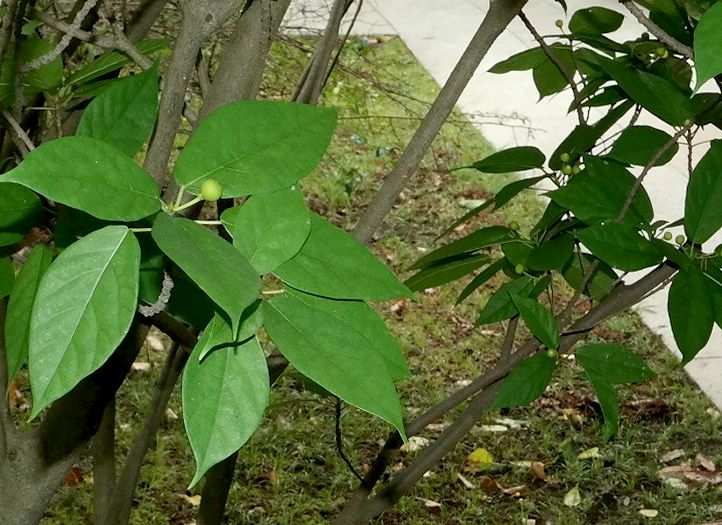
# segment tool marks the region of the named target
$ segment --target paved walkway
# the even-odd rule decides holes
[[[480,132],[499,149],[515,145],[533,144],[549,155],[576,124],[575,114],[564,116],[571,99],[567,92],[539,101],[530,72],[513,72],[498,76],[486,72],[491,66],[515,53],[533,47],[535,43],[522,23],[517,18],[495,42],[457,104],[463,112],[470,114],[521,115],[527,120],[528,128],[480,124]],[[444,83],[481,21],[488,6],[488,0],[456,0],[449,2],[434,0],[365,0],[354,32],[360,34],[398,34],[420,62],[440,85]],[[683,216],[684,195],[687,181],[685,153],[681,152],[674,160],[663,168],[651,172],[645,183],[655,208],[656,218],[673,221]],[[722,408],[722,332],[716,326],[708,345],[685,369],[718,407]],[[666,312],[667,290],[652,296],[636,307],[644,322],[662,337],[668,347],[677,351]],[[531,0],[525,9],[525,13],[541,34],[556,33],[555,20],[567,18],[554,0]],[[322,28],[325,0],[293,0],[288,25]],[[570,15],[579,8],[589,5],[605,5],[614,10],[622,10],[617,0],[567,0]],[[620,41],[637,37],[641,30],[635,20],[628,16],[621,29],[611,36]],[[722,242],[722,235],[718,235],[708,242],[713,247]],[[654,116],[642,123],[655,124]],[[697,151],[697,158],[705,152]]]

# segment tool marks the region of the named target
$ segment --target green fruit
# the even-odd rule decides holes
[[[663,239],[667,241],[668,241],[672,240],[673,236],[671,232],[665,232],[663,236]]]
[[[558,28],[562,28],[563,26],[563,21],[561,19],[557,19],[555,23],[555,24]]]
[[[577,174],[581,171],[581,167],[577,164],[572,167],[572,172],[575,176]]]
[[[676,242],[679,246],[680,245],[684,244],[686,240],[685,236],[680,234],[675,237],[675,244]]]
[[[663,47],[658,47],[660,48],[655,49],[655,54],[659,57],[663,59],[667,58],[669,54],[667,49]]]
[[[564,164],[561,169],[562,173],[566,175],[571,175],[573,172],[573,167],[567,164]]]
[[[516,274],[523,274],[525,271],[525,266],[522,264],[517,264],[514,269]]]
[[[519,223],[515,221],[511,221],[509,224],[509,228],[513,230],[519,230],[520,228],[520,227]]]
[[[555,359],[558,357],[558,353],[557,350],[549,348],[548,350],[547,348],[546,355],[550,358]]]
[[[200,190],[200,195],[204,200],[213,202],[221,198],[223,193],[223,187],[217,180],[213,179],[205,179],[201,185]]]
[[[571,160],[571,156],[569,153],[565,152],[560,154],[560,158],[561,162],[566,163],[567,163]]]

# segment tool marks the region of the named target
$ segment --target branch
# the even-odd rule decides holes
[[[107,517],[110,510],[110,505],[116,482],[115,467],[115,398],[106,407],[101,420],[100,426],[91,443],[91,451],[93,462],[93,510],[95,523],[102,524]]]
[[[10,126],[12,131],[11,133],[11,137],[14,143],[20,152],[22,157],[25,158],[35,147],[25,131],[24,131],[20,125],[10,112],[3,108],[2,111],[3,116]]]
[[[476,33],[441,90],[426,116],[407,146],[393,170],[375,196],[356,226],[355,235],[363,242],[368,242],[392,208],[401,191],[408,183],[427,150],[440,130],[445,120],[450,114],[460,95],[490,47],[499,35],[520,12],[527,0],[491,0],[489,9]]]
[[[649,32],[662,42],[666,44],[676,52],[688,59],[693,59],[693,52],[691,48],[680,42],[667,33],[643,13],[639,7],[630,0],[620,0],[621,2]]]
[[[5,324],[8,301],[6,297],[0,300],[0,458],[5,458],[9,439],[9,434],[14,432],[15,428],[9,412],[8,395],[7,397],[9,382],[11,379],[8,375],[7,355],[5,345]]]
[[[499,362],[502,363],[506,362],[511,356],[513,352],[514,342],[520,316],[516,315],[510,319],[506,330],[505,337],[500,354]]]
[[[142,54],[134,44],[129,40],[124,31],[120,10],[114,10],[111,0],[103,0],[103,4],[106,17],[114,33],[114,44],[118,50],[126,54],[137,64],[143,69],[146,70],[152,66],[152,61]]]
[[[574,106],[578,116],[579,123],[583,125],[586,121],[581,104],[582,101],[573,76],[552,49],[544,40],[531,23],[524,13],[520,12],[518,16],[522,21],[537,42],[568,83],[573,94],[574,102]]]

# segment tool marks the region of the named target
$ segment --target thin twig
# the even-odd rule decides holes
[[[675,39],[661,28],[642,12],[640,8],[635,3],[630,0],[620,0],[621,2],[649,32],[662,42],[666,44],[675,51],[688,59],[693,59],[693,52],[691,48]]]
[[[342,409],[341,400],[337,399],[335,403],[335,443],[338,454],[350,470],[359,481],[363,481],[363,478],[357,471],[350,460],[345,453],[343,447],[343,442],[341,426]]]
[[[23,158],[26,157],[29,152],[34,150],[35,148],[34,144],[11,113],[2,107],[2,115],[10,125],[13,132],[11,135]]]
[[[518,326],[519,317],[518,315],[511,318],[507,326],[505,337],[500,354],[499,363],[504,363],[508,361],[512,354],[513,350],[515,337]]]
[[[363,4],[363,0],[358,0],[357,7],[355,12],[344,36],[340,43],[336,53],[333,58],[326,74],[323,84],[325,86],[329,80],[330,76],[338,62],[339,58],[355,24],[362,8]],[[353,0],[348,5],[350,6]]]
[[[578,89],[574,80],[574,76],[561,61],[557,55],[545,41],[522,11],[519,12],[519,17],[537,42],[562,75],[567,81],[573,94],[575,110],[576,110],[580,124],[586,123],[586,119],[581,104],[582,100]]]

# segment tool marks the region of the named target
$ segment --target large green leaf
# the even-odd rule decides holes
[[[311,229],[311,220],[301,190],[295,186],[293,188],[251,196],[241,207],[235,207],[225,211],[221,218],[226,228],[233,238],[233,244],[249,261],[259,274],[269,273],[298,253],[308,237]]]
[[[697,79],[696,92],[707,81],[716,76],[722,72],[722,54],[720,50],[722,46],[722,13],[722,3],[715,3],[702,16],[694,31],[694,61]]]
[[[162,251],[190,277],[230,318],[235,333],[237,333],[243,310],[257,299],[261,284],[258,274],[238,250],[206,228],[190,220],[161,213],[157,216],[152,229],[152,236]]]
[[[634,271],[643,269],[660,263],[663,258],[650,241],[638,233],[635,228],[627,224],[606,223],[579,230],[576,233],[580,241],[597,257],[611,266],[624,271]]]
[[[493,409],[527,405],[535,400],[543,394],[546,387],[549,383],[556,368],[556,359],[548,356],[545,352],[538,352],[533,356],[517,364],[512,370],[504,381],[494,403]]]
[[[10,294],[14,286],[15,280],[15,269],[11,258],[7,256],[0,257],[0,300]]]
[[[624,384],[633,383],[652,378],[656,375],[638,355],[620,345],[609,343],[591,343],[580,347],[575,354],[577,362],[586,370],[589,375],[601,378],[610,384]]]
[[[315,308],[294,296],[288,295],[274,298],[263,305],[264,327],[276,346],[298,371],[343,400],[384,419],[396,427],[405,441],[401,405],[392,378],[385,361],[366,337],[352,326],[326,311]]]
[[[529,188],[547,177],[545,174],[541,176],[522,179],[508,184],[499,190],[495,195],[493,201],[494,209],[498,210],[509,202],[524,190]]]
[[[261,328],[263,323],[262,308],[261,309],[262,301],[259,299],[249,306],[244,310],[239,324],[239,328],[235,336],[235,342],[242,343],[255,336]],[[202,361],[206,356],[218,347],[211,345],[207,345],[202,352],[198,355],[198,359]],[[214,317],[220,317],[220,322],[230,325],[225,315],[220,312],[215,312]]]
[[[685,201],[685,214],[684,219],[685,233],[692,242],[701,244],[707,240],[722,227],[722,174],[722,140],[713,140],[709,149],[696,166],[688,183]]]
[[[389,332],[383,320],[375,310],[362,301],[328,299],[300,292],[289,288],[286,293],[305,304],[309,307],[327,313],[339,322],[348,325],[348,330],[356,331],[366,339],[368,348],[373,348],[384,360],[393,380],[396,381],[410,377],[410,372],[398,342]]]
[[[561,92],[569,83],[567,76],[562,73],[557,64],[550,59],[537,66],[533,70],[532,74],[534,83],[541,98]],[[576,68],[576,64],[571,49],[568,45],[555,44],[550,47],[558,61],[569,75],[574,75]]]
[[[586,373],[592,384],[604,417],[604,425],[602,433],[602,437],[605,442],[615,435],[619,426],[619,404],[618,397],[612,385],[602,378],[598,376]]]
[[[18,184],[2,184],[0,188],[0,246],[14,244],[24,238],[27,232],[38,220],[42,212],[40,200],[35,193]]]
[[[511,300],[522,318],[532,334],[548,348],[553,349],[558,349],[560,342],[560,333],[556,321],[552,312],[534,299],[526,298],[520,296],[510,295]]]
[[[570,210],[581,220],[589,224],[593,224],[608,220],[614,220],[620,213],[636,180],[634,176],[622,166],[616,163],[589,156],[585,158],[585,170],[576,175],[564,186],[547,195],[558,204]],[[635,195],[625,221],[637,225],[648,225],[654,215],[650,199],[644,188],[640,187]]]
[[[489,255],[472,253],[466,253],[440,260],[427,266],[404,282],[404,283],[410,290],[415,291],[422,290],[447,283],[462,278],[490,261]]]
[[[662,147],[671,141],[672,137],[663,131],[649,126],[632,126],[625,129],[614,143],[608,157],[623,163],[641,166],[647,165]],[[659,166],[667,163],[675,156],[679,148],[678,144],[674,143],[653,165]]]
[[[693,110],[689,98],[676,86],[670,82],[656,75],[643,71],[636,70],[607,58],[599,57],[598,62],[604,69],[629,95],[633,99],[649,111],[671,125],[680,126],[689,118],[693,118]]]
[[[29,335],[29,372],[33,398],[32,418],[36,417],[42,409],[68,392],[81,380],[101,366],[119,345],[129,329],[137,307],[140,252],[137,240],[126,226],[108,226],[88,235],[64,250],[46,271],[39,284],[32,310]]]
[[[158,78],[157,67],[154,66],[143,73],[118,79],[93,100],[84,111],[75,134],[92,137],[113,145],[128,155],[133,156],[147,140],[154,128],[158,109]]]
[[[31,314],[38,286],[42,278],[52,261],[52,253],[50,248],[45,245],[41,244],[34,248],[18,275],[9,300],[5,325],[5,340],[8,370],[8,376],[11,380],[27,360],[28,355]]]
[[[713,291],[713,284],[698,267],[692,266],[685,270],[681,270],[674,278],[669,290],[668,303],[668,310],[672,331],[678,347],[682,354],[684,363],[689,362],[706,344],[710,337],[715,320],[715,313]]]
[[[182,385],[183,415],[186,431],[196,460],[196,470],[189,487],[194,486],[210,468],[235,452],[249,439],[260,423],[269,399],[269,376],[264,353],[255,336],[243,343],[233,343],[232,328],[216,315],[204,331],[193,351],[184,369]],[[198,357],[210,347],[216,348],[201,361]]]
[[[489,71],[491,73],[500,74],[512,71],[523,71],[530,70],[548,60],[549,60],[541,46],[536,48],[529,49],[516,54],[494,65]]]
[[[129,158],[114,147],[99,140],[88,137],[71,136],[57,139],[43,144],[30,153],[17,167],[0,178],[0,187],[4,192],[4,183],[13,182],[32,189],[50,199],[83,211],[100,219],[120,221],[135,221],[160,211],[159,189],[151,177]]]
[[[509,228],[501,226],[488,226],[475,231],[468,235],[433,251],[429,253],[414,263],[410,268],[423,268],[443,259],[465,253],[476,251],[483,248],[499,244],[516,238],[517,234]]]
[[[55,46],[50,42],[35,37],[27,39],[19,40],[17,48],[17,54],[15,54],[16,47],[11,45],[4,55],[0,73],[0,102],[5,106],[11,106],[15,98],[15,87],[16,71],[18,67],[29,63],[53,50]],[[30,72],[23,78],[23,93],[25,97],[32,97],[43,91],[50,91],[56,88],[62,82],[63,74],[63,59],[59,56]]]
[[[527,259],[527,265],[530,270],[537,271],[560,270],[568,262],[574,251],[574,237],[567,233],[546,241],[540,245],[533,248],[529,253]]]
[[[317,215],[311,213],[311,233],[299,253],[276,269],[274,273],[285,282],[293,287],[313,294],[342,299],[362,299],[380,301],[405,296],[410,297],[411,293],[365,246],[348,233],[336,227]]]
[[[505,258],[501,258],[491,264],[472,279],[466,287],[462,291],[456,301],[456,304],[459,304],[478,288],[484,284],[500,271],[503,267],[509,263]]]
[[[575,33],[598,34],[607,33],[615,31],[621,27],[624,17],[621,13],[602,7],[595,6],[578,10],[572,16],[569,23],[569,30]]]
[[[545,161],[545,156],[538,148],[531,146],[514,147],[497,152],[479,161],[474,162],[470,167],[486,173],[504,173],[522,171],[536,168],[541,169]]]
[[[109,51],[96,58],[86,66],[74,70],[66,82],[67,86],[81,85],[108,74],[121,68],[125,65],[131,63],[132,59],[125,54],[118,51]],[[151,54],[168,48],[168,41],[164,39],[148,39],[136,44],[137,50],[144,54]]]
[[[516,315],[517,311],[512,301],[511,296],[516,295],[524,297],[528,297],[534,287],[534,280],[528,276],[522,276],[514,280],[508,282],[503,285],[491,296],[481,312],[476,324],[480,325],[503,321]]]
[[[223,185],[223,197],[236,197],[288,188],[310,173],[322,157],[328,147],[335,125],[335,111],[330,108],[276,101],[241,101],[221,107],[205,118],[181,153],[176,163],[174,173],[177,181],[188,191],[197,195],[201,182],[208,177],[218,180]]]

